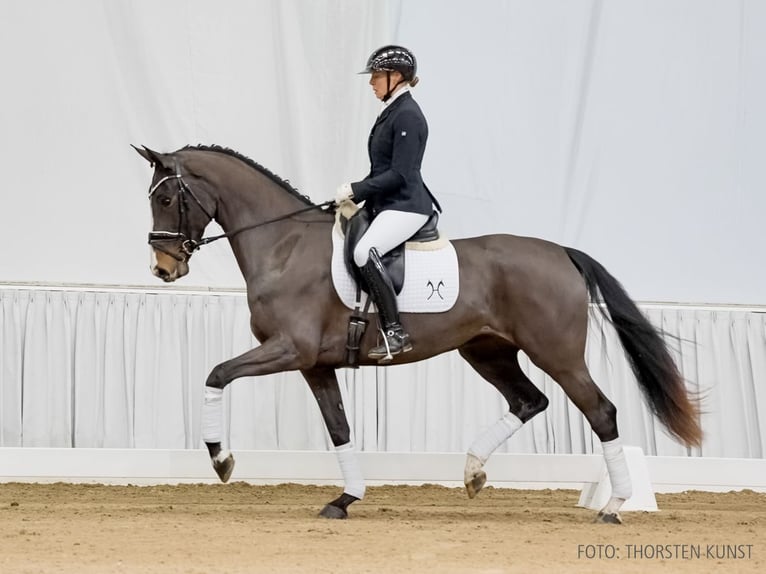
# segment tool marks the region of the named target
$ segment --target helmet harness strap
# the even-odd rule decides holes
[[[392,88],[391,85],[391,71],[386,69],[387,85],[387,91],[385,95],[382,99],[383,102],[387,102],[391,97],[393,93],[401,84],[405,82],[403,75],[401,80],[396,83]]]

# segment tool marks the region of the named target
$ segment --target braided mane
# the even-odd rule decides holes
[[[283,179],[265,167],[246,156],[232,149],[218,145],[204,145],[200,144],[195,146],[188,145],[177,151],[187,151],[191,150],[221,153],[236,158],[261,173],[307,205],[314,205],[308,196],[300,193],[296,188],[292,186],[288,180]]]

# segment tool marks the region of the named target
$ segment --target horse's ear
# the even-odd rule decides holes
[[[144,146],[139,148],[131,144],[132,147],[145,159],[153,166],[155,165],[159,165],[167,169],[173,169],[173,165],[170,159],[169,155],[156,152]]]

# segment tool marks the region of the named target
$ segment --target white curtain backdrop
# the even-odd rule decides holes
[[[150,225],[146,196],[151,171],[128,144],[145,144],[164,152],[195,143],[217,143],[239,150],[287,179],[318,202],[331,198],[336,186],[367,174],[366,141],[379,106],[360,71],[372,49],[394,40],[412,48],[418,57],[421,81],[414,92],[429,121],[430,135],[423,175],[446,209],[440,224],[451,238],[496,232],[538,236],[586,250],[606,265],[639,301],[766,304],[766,268],[751,257],[764,244],[766,116],[766,2],[755,0],[546,0],[367,0],[162,0],[0,0],[0,66],[3,76],[0,111],[0,231],[19,243],[0,247],[0,282],[38,282],[155,285],[147,270],[146,234]],[[215,245],[201,252],[183,286],[242,287],[242,281],[226,245]]]
[[[0,446],[52,447],[201,448],[200,417],[205,378],[214,365],[257,345],[248,330],[248,310],[243,293],[158,293],[131,291],[106,292],[0,288]],[[614,332],[595,311],[592,316],[586,357],[594,378],[617,407],[621,434],[625,443],[641,446],[647,454],[763,458],[766,439],[766,393],[761,383],[766,375],[766,309],[702,308],[656,305],[643,307],[652,322],[665,332],[691,391],[704,395],[704,443],[701,449],[686,449],[668,437],[647,409]],[[507,412],[505,400],[454,352],[418,364],[385,368],[342,369],[338,371],[350,423],[358,446],[365,451],[416,452],[464,452],[481,430]],[[234,449],[324,450],[331,445],[313,397],[298,372],[236,380],[225,392],[226,442]],[[593,453],[598,442],[584,418],[554,382],[525,360],[525,370],[552,402],[549,406],[499,451],[527,453]]]

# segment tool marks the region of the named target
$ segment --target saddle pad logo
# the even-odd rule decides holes
[[[444,286],[444,282],[440,280],[435,288],[433,284],[430,280],[427,284],[427,286],[431,288],[431,293],[428,298],[430,300],[436,293],[442,300],[443,298],[440,291],[440,289]]]
[[[459,294],[459,276],[457,256],[453,244],[445,240],[442,247],[435,249],[406,248],[405,263],[404,284],[397,298],[400,312],[419,313],[431,313],[447,311],[453,307]],[[332,278],[335,289],[343,303],[350,309],[355,308],[356,284],[346,268],[343,256],[343,236],[335,225],[332,232],[333,251],[332,260]],[[366,300],[367,295],[362,292],[362,306]],[[370,308],[374,313],[374,305]]]

